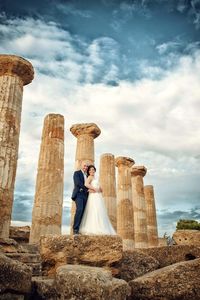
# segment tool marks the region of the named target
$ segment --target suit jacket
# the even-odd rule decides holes
[[[83,198],[87,198],[88,194],[88,190],[86,186],[84,184],[85,182],[83,173],[80,169],[79,171],[75,171],[73,176],[74,184],[74,188],[72,193],[72,197],[70,198],[75,201],[78,197]]]

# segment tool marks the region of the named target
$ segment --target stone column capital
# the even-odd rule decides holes
[[[140,176],[144,177],[145,176],[147,171],[146,167],[142,166],[133,166],[131,169],[131,176]]]
[[[81,124],[75,124],[71,126],[70,130],[73,135],[78,138],[79,136],[84,135],[88,135],[93,137],[94,139],[100,135],[101,131],[99,127],[94,123],[83,123]]]
[[[16,76],[20,77],[23,83],[23,85],[27,85],[28,84],[33,80],[34,76],[34,70],[32,64],[28,61],[21,57],[14,55],[6,55],[2,54],[4,55],[0,55],[0,76],[8,75],[12,76]]]
[[[130,168],[131,167],[135,164],[135,161],[132,159],[128,157],[124,157],[120,156],[116,158],[115,161],[115,165],[118,167],[122,165]]]
[[[143,187],[147,190],[153,190],[153,185],[146,185]]]

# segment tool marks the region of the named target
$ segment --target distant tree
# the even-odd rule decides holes
[[[176,229],[179,230],[187,229],[192,230],[200,230],[200,223],[199,223],[195,220],[187,220],[181,219],[177,222]]]

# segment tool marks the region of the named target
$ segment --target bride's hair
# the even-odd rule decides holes
[[[87,176],[91,175],[89,173],[89,172],[91,168],[95,168],[94,169],[96,173],[96,167],[93,165],[89,165],[87,171]]]

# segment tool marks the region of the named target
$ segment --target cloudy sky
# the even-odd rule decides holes
[[[103,132],[95,141],[96,163],[98,168],[100,155],[106,152],[133,158],[138,165],[145,165],[149,171],[144,179],[145,184],[154,184],[160,237],[165,232],[171,234],[175,229],[176,221],[181,218],[200,219],[200,129],[199,122],[200,100],[200,0],[159,0],[123,1],[111,0],[91,1],[21,0],[0,0],[0,53],[21,55],[33,64],[35,71],[34,81],[24,89],[19,155],[13,212],[12,218],[15,224],[30,224],[38,159],[43,119],[49,113],[62,113],[65,118],[65,189],[63,223],[63,233],[68,228],[76,141],[68,129],[73,123],[96,122]]]

